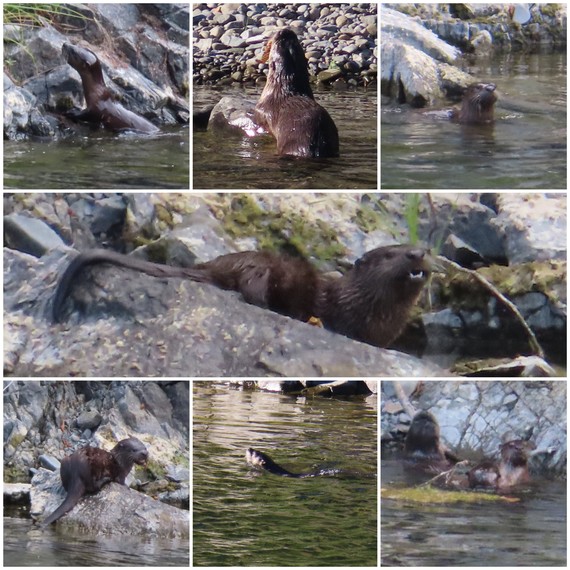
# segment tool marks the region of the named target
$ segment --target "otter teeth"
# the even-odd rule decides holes
[[[415,280],[423,280],[427,277],[425,271],[421,270],[416,270],[414,271],[410,271],[409,275],[410,279]]]

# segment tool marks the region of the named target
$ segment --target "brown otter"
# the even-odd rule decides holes
[[[302,478],[331,475],[337,475],[340,471],[337,469],[325,469],[304,473],[292,473],[274,462],[267,454],[251,448],[246,449],[246,460],[250,465],[264,469],[273,474],[293,478]]]
[[[469,487],[474,488],[479,487],[488,488],[496,490],[503,490],[511,488],[515,486],[528,484],[530,481],[530,476],[528,468],[528,461],[529,453],[535,449],[535,445],[531,442],[523,440],[514,440],[504,443],[500,448],[500,460],[498,463],[491,461],[485,461],[470,470],[468,474]]]
[[[64,459],[61,464],[60,475],[63,487],[67,492],[67,497],[59,507],[44,520],[43,524],[48,525],[57,520],[72,509],[85,494],[97,494],[106,483],[116,482],[124,486],[126,477],[130,472],[134,463],[141,465],[145,464],[148,457],[148,451],[142,442],[136,438],[129,438],[120,441],[110,452],[95,447],[83,447]]]
[[[425,411],[420,411],[414,416],[405,440],[405,445],[404,449],[406,466],[428,473],[432,473],[436,474],[450,469],[458,462],[458,458],[443,445],[440,440],[440,429],[437,421],[432,413]]]
[[[339,140],[336,125],[326,110],[315,101],[309,82],[307,63],[302,47],[296,35],[292,30],[286,28],[278,30],[268,43],[263,58],[268,58],[269,66],[267,81],[260,98],[255,108],[254,118],[259,125],[267,129],[276,138],[278,154],[302,157],[334,157],[339,155]]]
[[[424,249],[409,245],[396,245],[377,248],[363,255],[345,275],[337,279],[326,277],[318,272],[307,260],[265,252],[241,252],[221,256],[211,261],[187,268],[162,265],[105,250],[94,250],[78,255],[66,269],[57,287],[53,303],[53,318],[57,323],[61,320],[63,304],[77,275],[89,264],[108,263],[133,269],[157,277],[180,277],[211,284],[221,288],[240,292],[246,302],[304,321],[312,316],[320,318],[325,328],[376,346],[386,346],[399,335],[406,323],[409,314],[430,274],[432,260]]]
[[[475,83],[468,86],[463,96],[461,109],[452,112],[451,118],[456,121],[463,124],[486,124],[494,122],[494,105],[497,100],[495,90],[497,85],[490,83]]]
[[[118,103],[112,100],[112,95],[110,91],[105,85],[101,65],[96,55],[90,50],[66,43],[62,47],[62,52],[68,62],[81,76],[86,105],[86,109],[80,112],[68,113],[76,119],[97,124],[114,131],[131,130],[149,134],[159,131],[157,127],[144,118],[126,109]]]

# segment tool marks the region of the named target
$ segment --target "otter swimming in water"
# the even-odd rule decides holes
[[[528,468],[528,463],[529,455],[536,447],[532,442],[521,440],[513,440],[505,443],[500,447],[500,459],[498,463],[491,461],[484,461],[469,471],[468,476],[469,486],[472,488],[489,488],[495,490],[502,490],[509,489],[515,486],[529,484],[531,479]]]
[[[142,442],[135,437],[122,440],[109,452],[99,448],[91,447],[81,448],[61,461],[60,475],[63,487],[67,492],[67,496],[61,505],[43,521],[43,525],[49,525],[71,510],[85,494],[94,494],[100,491],[103,486],[110,482],[115,482],[123,485],[134,464],[144,465],[148,458],[148,451]]]
[[[406,465],[424,472],[437,474],[449,470],[458,462],[458,458],[441,443],[440,436],[440,429],[437,421],[434,415],[427,411],[420,411],[414,416],[405,440],[404,452]]]
[[[126,109],[120,104],[114,101],[111,91],[106,87],[100,62],[95,54],[87,49],[65,43],[62,48],[62,52],[68,63],[78,72],[81,77],[86,105],[86,109],[80,112],[69,113],[74,119],[93,123],[114,131],[131,130],[149,134],[160,131],[157,127],[144,118]]]
[[[267,45],[262,61],[268,61],[269,70],[265,87],[255,108],[254,118],[257,123],[268,130],[277,139],[277,154],[302,157],[335,157],[339,155],[339,140],[336,125],[326,110],[316,102],[310,84],[306,58],[298,38],[292,30],[286,28],[276,32]]]
[[[461,109],[452,112],[451,119],[463,124],[488,124],[494,122],[494,105],[497,100],[496,89],[496,85],[492,83],[475,83],[468,86],[463,96]]]
[[[319,317],[326,329],[375,346],[384,347],[394,340],[404,328],[411,309],[417,300],[431,272],[431,258],[425,249],[411,245],[396,245],[377,248],[364,254],[344,276],[334,279],[320,274],[307,260],[266,252],[243,252],[224,255],[210,261],[190,267],[176,267],[158,264],[106,250],[93,250],[78,255],[69,265],[58,283],[53,303],[53,320],[58,323],[62,318],[62,307],[76,278],[86,266],[101,263],[107,263],[132,269],[157,277],[178,277],[215,285],[221,289],[239,291],[247,302],[305,322],[311,317]]]
[[[246,461],[251,465],[255,467],[259,467],[273,474],[287,477],[298,478],[303,478],[320,476],[335,475],[339,473],[339,469],[322,469],[317,471],[305,473],[293,473],[276,464],[268,455],[260,451],[250,448],[246,449]]]

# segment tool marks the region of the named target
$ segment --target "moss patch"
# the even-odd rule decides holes
[[[472,491],[448,491],[429,486],[421,486],[423,487],[392,489],[382,489],[382,498],[396,501],[427,504],[450,504],[462,502],[471,503],[494,502],[520,502],[519,498]]]
[[[309,222],[303,215],[291,212],[285,217],[279,212],[275,212],[262,209],[257,203],[253,197],[246,195],[237,195],[231,202],[229,209],[225,209],[223,215],[223,224],[228,234],[234,238],[245,237],[254,237],[259,242],[259,249],[281,252],[286,252],[308,258],[314,258],[325,261],[339,259],[345,254],[345,248],[338,240],[336,232],[325,222],[318,220]]]

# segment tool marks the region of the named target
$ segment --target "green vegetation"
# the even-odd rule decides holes
[[[335,231],[325,222],[318,220],[310,222],[301,214],[288,213],[286,218],[278,212],[268,211],[261,208],[253,197],[246,195],[237,195],[232,201],[229,210],[225,210],[223,219],[225,228],[229,235],[235,238],[240,237],[253,237],[258,240],[260,249],[297,254],[303,257],[326,261],[335,260],[341,258],[345,252],[345,247],[339,242]]]
[[[421,195],[417,193],[406,194],[405,218],[408,226],[409,236],[409,244],[417,244],[419,237],[419,223],[420,215]]]
[[[420,486],[422,487],[393,489],[382,489],[381,493],[382,499],[388,499],[411,503],[436,504],[451,504],[461,502],[475,503],[488,502],[519,502],[518,498],[511,497],[481,492],[467,491],[454,491],[444,490],[429,486]]]
[[[85,20],[85,16],[68,6],[62,4],[46,3],[31,3],[29,4],[4,4],[3,8],[4,24],[16,24],[33,27],[36,26],[41,27],[46,19],[51,22],[57,16],[71,16]]]

